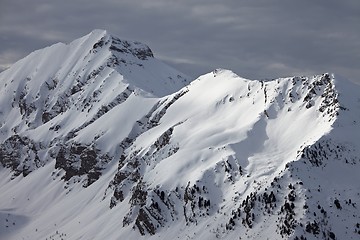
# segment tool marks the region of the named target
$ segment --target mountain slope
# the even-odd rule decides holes
[[[216,238],[227,239],[302,239],[356,239],[359,235],[359,170],[360,102],[357,95],[359,87],[329,73],[311,77],[296,77],[262,81],[244,79],[227,70],[219,69],[204,75],[190,83],[187,77],[156,60],[147,46],[124,41],[98,30],[67,45],[58,44],[31,54],[0,75],[1,92],[0,103],[3,108],[1,115],[0,176],[0,219],[4,224],[0,229],[0,237],[8,239],[138,239],[143,235],[148,239],[212,239]]]
[[[48,147],[65,142],[76,135],[78,131],[92,124],[111,109],[120,105],[124,108],[135,105],[139,100],[144,106],[125,116],[129,124],[138,119],[137,112],[143,114],[157,100],[153,97],[159,97],[174,92],[188,83],[187,77],[154,58],[150,49],[142,43],[123,41],[101,30],[96,30],[88,35],[74,41],[67,45],[60,43],[33,53],[18,62],[10,69],[1,74],[1,88],[0,101],[2,105],[0,116],[1,129],[0,134],[3,139],[7,139],[10,147],[15,144],[27,152],[31,151],[30,157],[22,153],[18,156],[11,156],[17,160],[11,162],[12,168],[20,173],[28,174],[34,166],[38,167],[44,165],[37,152],[41,150],[40,142]],[[119,119],[124,124],[123,129],[132,127]],[[128,128],[116,134],[125,134]],[[22,133],[19,139],[18,133]]]

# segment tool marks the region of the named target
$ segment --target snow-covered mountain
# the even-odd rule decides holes
[[[0,74],[0,239],[253,239],[358,239],[360,235],[360,87],[332,73],[309,77],[293,77],[262,81],[245,79],[228,70],[218,69],[191,82],[190,78],[156,59],[145,44],[121,40],[102,30],[97,30],[66,45],[61,43],[34,52]]]

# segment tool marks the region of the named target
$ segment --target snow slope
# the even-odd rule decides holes
[[[359,87],[336,75],[326,74],[310,77],[295,77],[276,79],[269,81],[247,80],[228,70],[218,69],[202,76],[190,83],[189,78],[155,59],[150,49],[144,44],[120,40],[101,30],[96,31],[67,45],[57,44],[31,54],[0,74],[0,122],[0,192],[0,239],[9,239],[261,239],[358,239],[360,232],[359,210],[360,130],[360,110]]]

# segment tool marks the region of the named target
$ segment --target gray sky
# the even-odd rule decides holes
[[[271,78],[295,75],[305,75],[328,72],[334,72],[360,83],[360,0],[352,0],[224,0],[104,0],[100,1],[80,0],[0,0],[0,69],[3,69],[33,51],[60,41],[67,43],[97,28],[105,29],[114,35],[124,39],[140,41],[150,46],[156,56],[181,71],[195,77],[221,67],[232,70],[241,76],[252,79]]]

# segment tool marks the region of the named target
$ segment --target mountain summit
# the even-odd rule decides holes
[[[360,115],[359,86],[330,73],[307,77],[303,76],[283,78],[266,81],[244,79],[229,70],[217,69],[192,81],[186,76],[156,59],[149,47],[141,43],[122,40],[102,30],[97,30],[68,44],[60,43],[34,52],[0,74],[0,222],[0,239],[140,239],[143,235],[147,239],[336,239],[357,239],[360,233],[359,189],[360,175]]]

